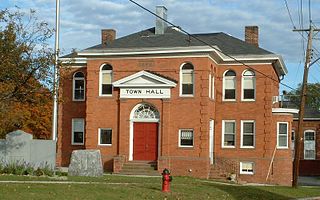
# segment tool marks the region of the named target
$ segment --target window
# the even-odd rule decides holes
[[[210,72],[209,77],[209,98],[214,99],[214,80],[215,82],[214,78],[214,74],[213,76]]]
[[[73,77],[73,101],[83,101],[85,98],[85,81],[84,74],[81,72],[76,72]]]
[[[242,100],[248,101],[253,100],[255,100],[255,74],[254,72],[250,70],[245,70],[242,77]]]
[[[277,125],[277,147],[280,148],[288,148],[288,122],[278,122]]]
[[[112,66],[108,64],[106,64],[102,66],[100,72],[100,95],[103,96],[111,96],[112,94],[112,89],[113,91],[112,84]]]
[[[182,147],[193,147],[194,139],[194,133],[192,129],[180,129],[179,132],[179,146]]]
[[[254,163],[252,162],[240,162],[240,174],[247,174],[251,175],[254,174],[254,169],[253,171]]]
[[[74,118],[76,119],[72,119],[72,145],[83,145],[84,143],[84,119],[80,118]]]
[[[234,120],[223,120],[222,135],[222,147],[235,147],[235,131],[236,125]]]
[[[232,101],[236,99],[236,73],[234,71],[230,70],[226,72],[225,73],[223,79],[223,88],[224,86],[223,93],[223,100],[230,101]]]
[[[187,63],[183,65],[181,69],[180,80],[181,80],[180,91],[181,95],[186,96],[193,96],[194,94],[194,68],[192,64],[188,63]]]
[[[255,145],[255,123],[256,122],[247,120],[245,121],[241,121],[241,147],[244,148],[253,148]]]
[[[315,149],[316,145],[315,140],[315,131],[313,130],[306,130],[304,133],[304,159],[312,160],[316,159],[316,153]]]
[[[98,140],[98,144],[101,145],[111,146],[112,144],[112,129],[110,128],[100,128],[99,131]]]

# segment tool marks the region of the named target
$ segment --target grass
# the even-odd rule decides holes
[[[106,199],[167,199],[181,200],[188,199],[229,199],[240,200],[251,199],[249,200],[288,199],[307,197],[320,196],[320,187],[300,187],[296,190],[289,187],[275,186],[250,186],[228,185],[187,177],[174,177],[171,187],[172,192],[167,194],[161,192],[161,177],[132,177],[109,175],[97,178],[79,177],[68,177],[66,181],[71,181],[76,183],[69,183],[65,184],[57,183],[52,184],[44,183],[32,183],[27,181],[48,181],[53,182],[59,180],[45,177],[16,176],[2,175],[0,181],[6,181],[10,180],[17,181],[26,181],[26,183],[0,183],[0,189],[1,199],[13,199],[17,200],[28,199],[62,199],[66,200],[70,199],[74,200],[79,199],[95,199],[93,200]]]

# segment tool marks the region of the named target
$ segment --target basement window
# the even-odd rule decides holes
[[[112,129],[110,128],[101,128],[99,129],[98,144],[100,145],[111,146],[112,144]]]
[[[240,162],[240,174],[244,174],[253,175],[254,173],[254,168],[253,170],[254,166],[254,163],[252,162]]]
[[[179,147],[193,147],[194,143],[194,134],[193,129],[180,129],[179,132]]]

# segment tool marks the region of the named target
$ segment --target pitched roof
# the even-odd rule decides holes
[[[108,50],[126,48],[152,48],[181,47],[204,46],[208,46],[208,45],[179,31],[179,29],[174,27],[168,27],[164,34],[156,35],[155,32],[155,27],[148,29],[119,38],[105,45],[100,44],[89,48],[85,49],[85,51],[90,51],[108,49]],[[226,54],[237,55],[269,55],[273,53],[245,42],[241,40],[221,32],[217,33],[193,34],[191,35],[200,39],[213,46],[217,46],[222,52]]]

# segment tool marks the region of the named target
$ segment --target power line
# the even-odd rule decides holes
[[[287,0],[284,0],[287,11],[291,22],[294,29],[296,29],[296,27],[293,21],[292,16],[290,10],[288,6]]]
[[[185,30],[169,21],[159,16],[158,15],[147,8],[138,3],[133,0],[129,0],[129,1],[146,11],[172,26],[177,28],[182,32],[189,36],[191,38],[195,39],[200,42],[210,47],[216,51],[222,53],[233,60],[249,68],[250,69],[255,71],[269,79],[278,83],[292,90],[297,90],[292,87],[286,84],[282,83],[278,80],[275,79],[270,76],[263,73],[251,67],[243,62],[232,56],[228,54],[227,54],[221,50],[216,48],[212,45],[206,42],[191,34]]]

